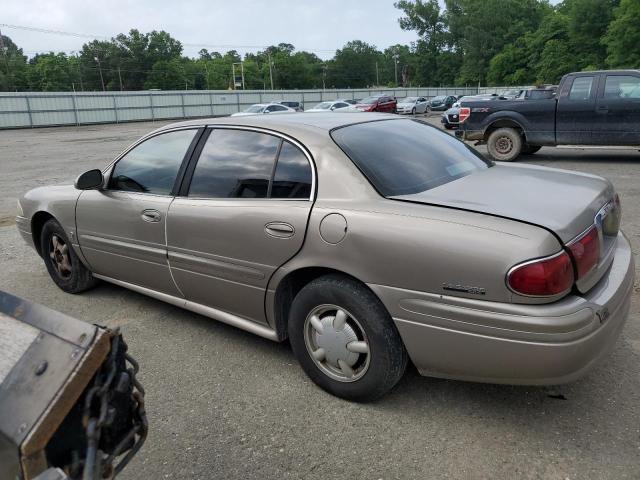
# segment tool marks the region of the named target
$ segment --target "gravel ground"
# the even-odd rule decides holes
[[[134,124],[0,131],[0,288],[90,322],[121,327],[135,357],[141,362],[151,429],[147,444],[124,472],[122,478],[258,479],[305,478],[401,479],[456,478],[640,479],[640,290],[636,285],[630,317],[614,352],[590,375],[572,384],[553,388],[501,386],[422,378],[411,367],[397,388],[378,402],[365,405],[350,403],[329,396],[307,380],[286,344],[278,345],[225,325],[106,283],[86,294],[73,296],[62,293],[49,279],[41,260],[21,241],[13,224],[16,197],[23,191],[39,185],[68,182],[84,170],[104,165],[129,143],[162,123]],[[524,162],[604,175],[613,181],[623,200],[624,227],[640,265],[640,153],[614,150],[589,151],[545,148]]]

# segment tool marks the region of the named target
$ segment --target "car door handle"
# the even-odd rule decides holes
[[[604,113],[602,114],[608,113],[609,110],[607,106],[600,106],[597,108],[597,112],[600,113]]]
[[[161,215],[159,211],[152,209],[147,209],[142,212],[141,216],[143,220],[147,222],[154,223],[160,222],[161,218]]]
[[[282,222],[271,222],[265,225],[265,232],[270,236],[280,238],[288,238],[294,235],[295,231],[294,227],[288,223]]]

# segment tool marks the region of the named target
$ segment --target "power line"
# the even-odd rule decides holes
[[[36,27],[0,23],[0,27],[18,30],[28,31],[40,33],[67,36],[78,38],[99,39],[104,39],[109,40],[116,37],[110,37],[106,35],[81,33],[77,32],[72,32]],[[186,47],[201,48],[213,48],[225,50],[237,49],[250,50],[256,50],[267,49],[276,45],[244,45],[222,44],[192,43],[184,43],[180,42],[182,46]],[[335,52],[335,50],[329,49],[298,49],[298,51],[319,52],[326,53]]]

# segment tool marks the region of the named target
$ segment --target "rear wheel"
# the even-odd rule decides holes
[[[417,114],[416,113],[416,109],[417,108],[413,107],[411,113],[413,115]]]
[[[64,230],[56,220],[52,218],[45,223],[42,229],[40,242],[42,256],[47,269],[50,276],[59,288],[68,293],[79,293],[95,286],[97,281],[90,272],[82,263],[76,254],[68,239]]]
[[[523,142],[522,137],[518,131],[512,128],[498,128],[489,135],[487,142],[487,146],[489,154],[495,161],[513,161],[521,154]]]
[[[289,317],[288,332],[293,351],[305,372],[316,384],[333,395],[355,401],[371,401],[387,393],[402,377],[408,361],[407,354],[399,334],[388,313],[378,298],[362,284],[348,277],[340,275],[327,275],[312,281],[297,294],[292,304]]]
[[[534,154],[539,151],[542,147],[540,146],[533,146],[526,144],[525,144],[522,149],[522,154],[529,155]]]

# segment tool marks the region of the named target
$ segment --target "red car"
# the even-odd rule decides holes
[[[354,107],[360,110],[368,112],[377,112],[396,113],[397,100],[393,97],[382,95],[378,95],[365,98],[357,103]]]

